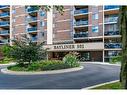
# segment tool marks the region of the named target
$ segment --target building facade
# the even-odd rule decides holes
[[[0,45],[7,43],[9,43],[10,33],[10,6],[6,6],[2,5],[1,7],[0,5]]]
[[[45,48],[48,48],[48,55],[49,59],[53,58],[54,59],[62,59],[64,55],[72,51],[78,52],[80,55],[80,60],[83,61],[92,61],[109,62],[112,57],[118,55],[122,49],[121,48],[121,36],[119,32],[117,22],[119,11],[119,6],[64,6],[64,11],[63,15],[62,15],[54,9],[53,9],[48,12],[43,11],[45,10],[39,10],[34,6],[21,6],[17,5],[19,6],[0,6],[0,42],[1,44],[5,44],[7,43],[12,44],[11,40],[8,39],[20,38],[22,34],[23,35],[26,35],[31,38],[32,41],[36,43],[43,42],[45,42]]]

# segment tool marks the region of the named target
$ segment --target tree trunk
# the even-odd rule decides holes
[[[122,88],[127,89],[127,55],[126,57],[127,49],[127,13],[126,15],[127,7],[126,6],[122,6],[121,5],[120,10],[119,19],[120,17],[119,22],[119,27],[120,25],[119,30],[122,36],[121,40],[122,44],[122,56],[121,65],[120,80]]]

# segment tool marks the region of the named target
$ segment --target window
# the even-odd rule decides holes
[[[41,36],[44,37],[44,32],[41,32]]]
[[[41,26],[45,26],[45,22],[43,21],[41,21],[40,24]]]
[[[92,26],[92,32],[98,32],[98,26]]]
[[[93,20],[98,19],[98,13],[96,13],[92,15],[92,18]]]
[[[80,60],[83,61],[90,61],[91,57],[90,52],[84,52],[86,53],[81,53],[81,57]]]
[[[14,18],[13,17],[12,22],[16,22],[16,19]]]
[[[45,16],[45,12],[44,11],[40,11],[40,16]]]
[[[15,14],[16,12],[16,10],[14,8],[12,11],[12,14]]]

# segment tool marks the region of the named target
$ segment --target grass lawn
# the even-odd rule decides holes
[[[94,88],[91,89],[121,89],[121,87],[120,82],[116,82],[114,83],[108,84]]]

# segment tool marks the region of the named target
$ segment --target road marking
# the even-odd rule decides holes
[[[94,88],[105,85],[117,82],[119,82],[119,80],[113,80],[115,81],[111,81],[99,84],[92,86],[84,88],[81,89],[83,90],[90,89]]]

